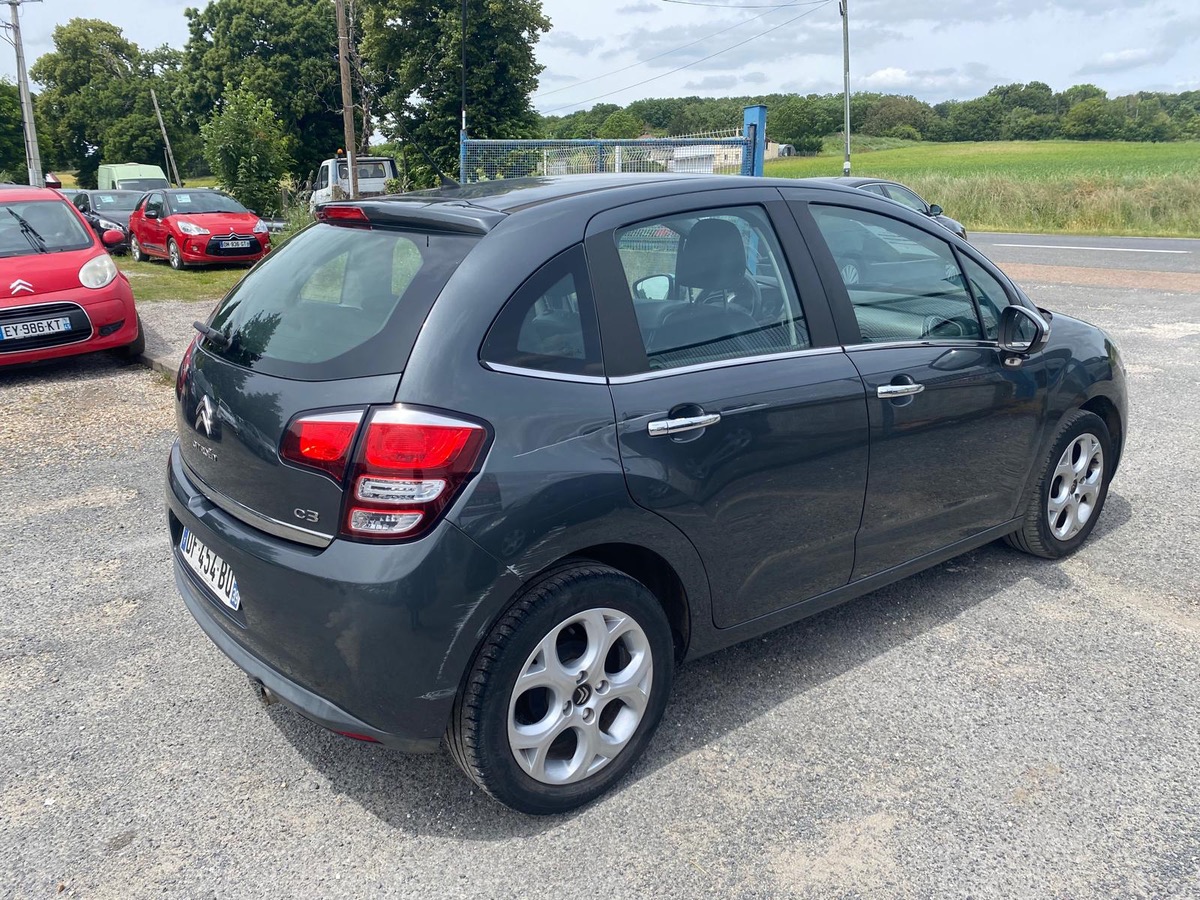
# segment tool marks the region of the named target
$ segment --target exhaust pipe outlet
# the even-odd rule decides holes
[[[269,707],[279,702],[279,698],[261,681],[257,679],[251,678],[250,681],[251,686],[263,707]]]

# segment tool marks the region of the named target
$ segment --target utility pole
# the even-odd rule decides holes
[[[349,174],[350,195],[353,200],[358,195],[357,156],[350,62],[350,46],[345,5],[346,0],[335,0],[338,35],[340,76],[343,108],[344,138]]]
[[[175,160],[165,125],[156,95],[155,89],[151,88],[151,96],[156,115],[164,140],[165,148],[172,173],[173,171],[175,183],[179,188],[183,186]]]
[[[24,137],[29,185],[40,187],[45,185],[37,138],[32,101],[28,80],[19,20],[19,5],[30,0],[8,0],[11,13],[11,41],[16,51],[17,72],[19,92],[24,128]]]
[[[467,127],[467,53],[466,46],[467,28],[468,0],[462,0],[460,41],[461,45],[461,98],[460,109],[461,113],[460,126],[460,183],[466,184],[466,143],[468,134]]]
[[[843,167],[843,176],[849,176],[851,172],[851,115],[850,70],[849,32],[848,17],[848,0],[841,0],[839,7],[843,20],[844,78],[844,125],[845,153]]]

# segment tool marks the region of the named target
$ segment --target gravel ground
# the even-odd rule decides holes
[[[196,321],[206,321],[215,304],[209,301],[158,301],[139,304],[139,311],[146,333],[146,360],[155,368],[164,372],[175,373],[187,344],[197,335],[192,325]]]
[[[1200,295],[1029,285],[1038,302],[1097,321],[1120,339],[1130,373],[1134,417],[1126,458],[1095,536],[1075,558],[1053,565],[993,545],[813,619],[687,666],[649,755],[615,793],[573,815],[547,820],[514,815],[473,791],[445,754],[411,759],[333,736],[278,706],[262,710],[239,672],[203,636],[174,593],[161,497],[164,458],[172,438],[168,380],[100,356],[0,377],[0,530],[6,574],[0,634],[0,897],[522,897],[1190,897],[1200,892],[1200,550],[1197,543],[1200,455]]]

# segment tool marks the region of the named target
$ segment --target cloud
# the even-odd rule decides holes
[[[1126,71],[1153,64],[1163,64],[1170,60],[1186,45],[1200,36],[1200,17],[1188,19],[1171,18],[1160,28],[1153,46],[1133,48],[1104,52],[1097,58],[1085,64],[1076,71],[1076,75],[1106,74]]]
[[[619,7],[616,11],[618,14],[629,15],[655,13],[660,11],[663,8],[649,2],[637,2],[625,6]]]
[[[742,81],[748,84],[757,85],[762,84],[766,84],[769,80],[768,76],[764,72],[758,71],[752,71],[742,76]]]
[[[565,31],[553,30],[541,41],[548,46],[555,48],[560,48],[575,54],[586,56],[603,44],[603,39],[599,38],[589,39]]]
[[[726,90],[735,87],[740,79],[735,75],[711,75],[700,79],[686,82],[684,88],[691,90]]]

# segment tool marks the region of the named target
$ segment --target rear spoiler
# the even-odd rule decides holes
[[[352,201],[340,201],[322,204],[316,208],[316,220],[329,224],[369,228],[375,226],[409,229],[430,233],[470,234],[485,235],[505,218],[507,214],[457,201],[438,202],[364,198]]]

